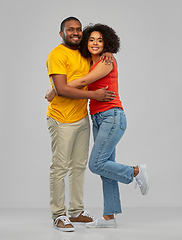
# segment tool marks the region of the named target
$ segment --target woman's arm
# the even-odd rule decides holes
[[[67,83],[69,86],[77,88],[81,88],[94,82],[101,78],[105,77],[107,75],[112,71],[113,67],[113,63],[109,65],[107,63],[107,65],[103,62],[100,61],[97,65],[93,70],[83,77],[78,79],[76,79]]]

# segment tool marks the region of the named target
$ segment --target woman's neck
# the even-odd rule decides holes
[[[99,61],[100,59],[100,55],[92,55],[91,58],[92,56],[92,61],[93,65]]]

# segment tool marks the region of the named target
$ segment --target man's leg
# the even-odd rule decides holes
[[[77,136],[74,143],[72,155],[71,160],[69,166],[69,195],[70,207],[68,211],[70,216],[76,216],[82,212],[84,210],[83,197],[84,177],[86,166],[88,160],[89,142],[90,130],[89,119],[87,115],[85,118],[77,122],[78,126],[77,124],[78,129]]]
[[[76,135],[69,125],[70,124],[60,123],[53,119],[49,117],[47,117],[47,123],[51,138],[52,142],[51,141],[52,157],[52,162],[50,168],[50,204],[52,212],[52,218],[55,219],[59,216],[66,214],[65,199],[65,182],[64,180],[66,175],[68,171],[68,163],[71,156],[72,149]]]

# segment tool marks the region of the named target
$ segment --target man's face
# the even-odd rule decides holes
[[[82,32],[82,27],[80,22],[75,20],[72,20],[65,22],[65,24],[63,32],[61,31],[60,30],[60,35],[63,39],[63,44],[67,47],[73,49],[77,49],[81,41],[83,33]]]

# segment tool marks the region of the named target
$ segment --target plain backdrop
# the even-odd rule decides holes
[[[115,29],[121,40],[121,48],[119,53],[115,55],[119,65],[119,92],[127,116],[128,126],[126,133],[117,146],[117,162],[132,165],[143,163],[147,164],[150,181],[150,190],[146,197],[141,196],[139,189],[134,189],[134,183],[127,185],[119,184],[120,188],[122,204],[125,207],[182,207],[181,177],[182,167],[182,109],[181,105],[182,101],[182,1],[178,0],[94,0],[90,1],[82,0],[65,1],[61,0],[8,0],[0,2],[0,57],[1,76],[0,95],[0,184],[0,208],[49,208],[49,168],[51,160],[50,137],[47,128],[45,115],[48,104],[44,97],[47,90],[50,86],[45,63],[48,53],[62,41],[58,34],[61,21],[66,17],[74,16],[80,19],[84,27],[90,23],[102,23],[107,24]],[[103,203],[101,181],[99,176],[92,174],[87,168],[85,177],[84,200],[86,208],[93,207],[102,207]],[[66,204],[68,207],[68,188],[66,188]],[[92,148],[93,142],[91,135],[90,142],[90,149]]]

